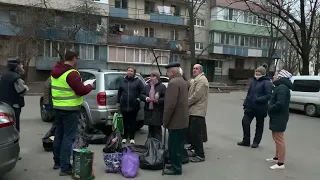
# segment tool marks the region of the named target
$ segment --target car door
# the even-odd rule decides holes
[[[96,96],[97,92],[96,87],[97,89],[96,84],[95,85],[91,92],[88,94],[84,96],[83,95],[84,101],[88,104],[90,109],[96,109],[98,105],[97,106],[96,100]],[[86,72],[80,71],[80,75],[82,79],[82,82],[84,82],[88,80],[91,80],[96,79],[96,76],[93,74],[89,72]]]

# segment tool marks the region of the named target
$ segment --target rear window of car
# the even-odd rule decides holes
[[[126,74],[115,73],[111,73],[109,74],[105,74],[105,90],[118,90],[121,82],[122,80],[126,75]],[[136,76],[145,84],[145,82],[141,76],[139,75]]]

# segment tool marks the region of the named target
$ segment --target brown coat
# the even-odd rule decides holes
[[[203,73],[201,74],[200,74],[196,77],[190,82],[190,86],[188,100],[189,108],[189,114],[195,116],[199,116],[204,117],[206,116],[208,99],[209,93],[209,84],[207,79]]]
[[[176,74],[175,76],[171,78],[168,84],[167,90],[165,95],[164,106],[163,124],[165,128],[172,129],[184,129],[188,127],[189,123],[189,119],[188,96],[188,86],[186,81],[182,78],[181,74]]]

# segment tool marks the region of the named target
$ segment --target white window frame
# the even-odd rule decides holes
[[[178,30],[172,30],[170,33],[170,39],[174,41],[180,40],[179,39],[180,34]],[[172,34],[173,31],[173,37],[171,36]],[[177,36],[179,37],[176,37]]]
[[[206,20],[202,19],[195,18],[195,21],[194,26],[199,27],[205,27],[205,21]]]
[[[196,42],[195,45],[195,50],[203,50],[204,48],[204,43],[202,42]]]

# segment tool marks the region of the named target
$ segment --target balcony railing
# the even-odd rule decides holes
[[[150,13],[150,21],[154,22],[170,24],[180,25],[184,25],[184,18],[180,17],[181,16],[176,16],[163,14],[155,13]]]
[[[125,18],[129,18],[129,16],[128,9],[124,9],[120,8],[110,7],[109,12],[110,16],[115,17]]]

